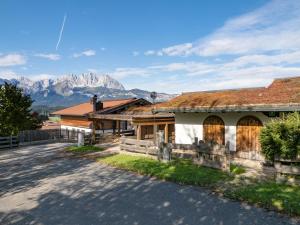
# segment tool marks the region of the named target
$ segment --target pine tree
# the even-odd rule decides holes
[[[30,96],[23,93],[22,89],[18,88],[15,84],[4,83],[3,85],[0,85],[0,136],[17,135],[19,131],[24,130],[31,129],[35,129],[40,127],[40,122],[36,117],[36,115],[31,114],[31,106],[33,102]]]

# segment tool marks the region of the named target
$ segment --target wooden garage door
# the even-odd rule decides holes
[[[223,121],[220,117],[216,116],[210,116],[205,119],[203,124],[204,140],[206,142],[214,141],[215,142],[218,144],[223,145],[225,144],[225,126]]]
[[[259,136],[262,125],[261,121],[255,117],[251,116],[247,116],[240,119],[237,124],[237,151],[242,152],[248,152],[252,151],[256,152],[260,151],[260,147]]]

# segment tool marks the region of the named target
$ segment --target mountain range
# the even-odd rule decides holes
[[[19,87],[22,88],[25,93],[30,95],[34,101],[33,105],[38,106],[42,105],[47,107],[68,106],[88,101],[96,93],[100,99],[107,99],[130,98],[134,97],[148,99],[146,100],[151,100],[149,91],[137,89],[126,90],[120,82],[108,75],[97,74],[93,73],[84,73],[79,75],[73,74],[69,75],[65,75],[56,79],[50,79],[32,80],[26,77],[22,77],[11,79],[4,79],[0,78],[0,85],[6,82],[15,84]],[[156,101],[165,101],[175,96],[164,93],[158,93]]]

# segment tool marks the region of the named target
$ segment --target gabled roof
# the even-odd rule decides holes
[[[91,102],[88,102],[84,103],[69,107],[52,113],[52,114],[57,115],[62,115],[81,116],[85,116],[93,112],[93,105]],[[138,101],[142,100],[140,99],[135,98],[132,98],[128,99],[122,99],[110,100],[106,100],[102,101],[103,103],[103,109],[97,112],[97,113],[107,111],[111,111],[121,106]]]
[[[119,120],[134,121],[140,119],[147,119],[172,121],[173,120],[175,115],[173,113],[165,112],[157,113],[153,113],[153,110],[157,104],[150,104],[139,106],[141,105],[133,105],[128,108],[120,113],[116,114],[100,113],[91,113],[88,118],[95,119],[100,119],[115,120]]]
[[[155,112],[196,112],[237,111],[300,111],[300,77],[292,77],[290,78],[275,79],[271,85],[267,87],[237,89],[213,91],[193,92],[183,94],[167,102],[157,105]]]
[[[171,118],[174,119],[174,115],[175,114],[166,112],[158,113],[153,114],[153,110],[157,104],[153,104],[149,103],[151,104],[141,106],[133,105],[127,109],[118,114],[100,113],[102,114],[96,113],[90,114],[88,118],[101,119],[120,120],[124,120],[131,121],[135,119],[146,118],[163,119],[163,118],[167,119]]]

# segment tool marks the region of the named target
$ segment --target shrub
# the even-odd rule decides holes
[[[300,114],[296,112],[287,115],[282,118],[273,120],[266,124],[266,126],[262,128],[260,136],[260,140],[262,149],[262,153],[265,155],[266,159],[273,161],[275,156],[285,159],[293,159],[297,157],[300,153]]]
[[[230,172],[235,175],[237,175],[242,174],[246,172],[246,169],[243,167],[239,165],[231,164],[230,165]]]

